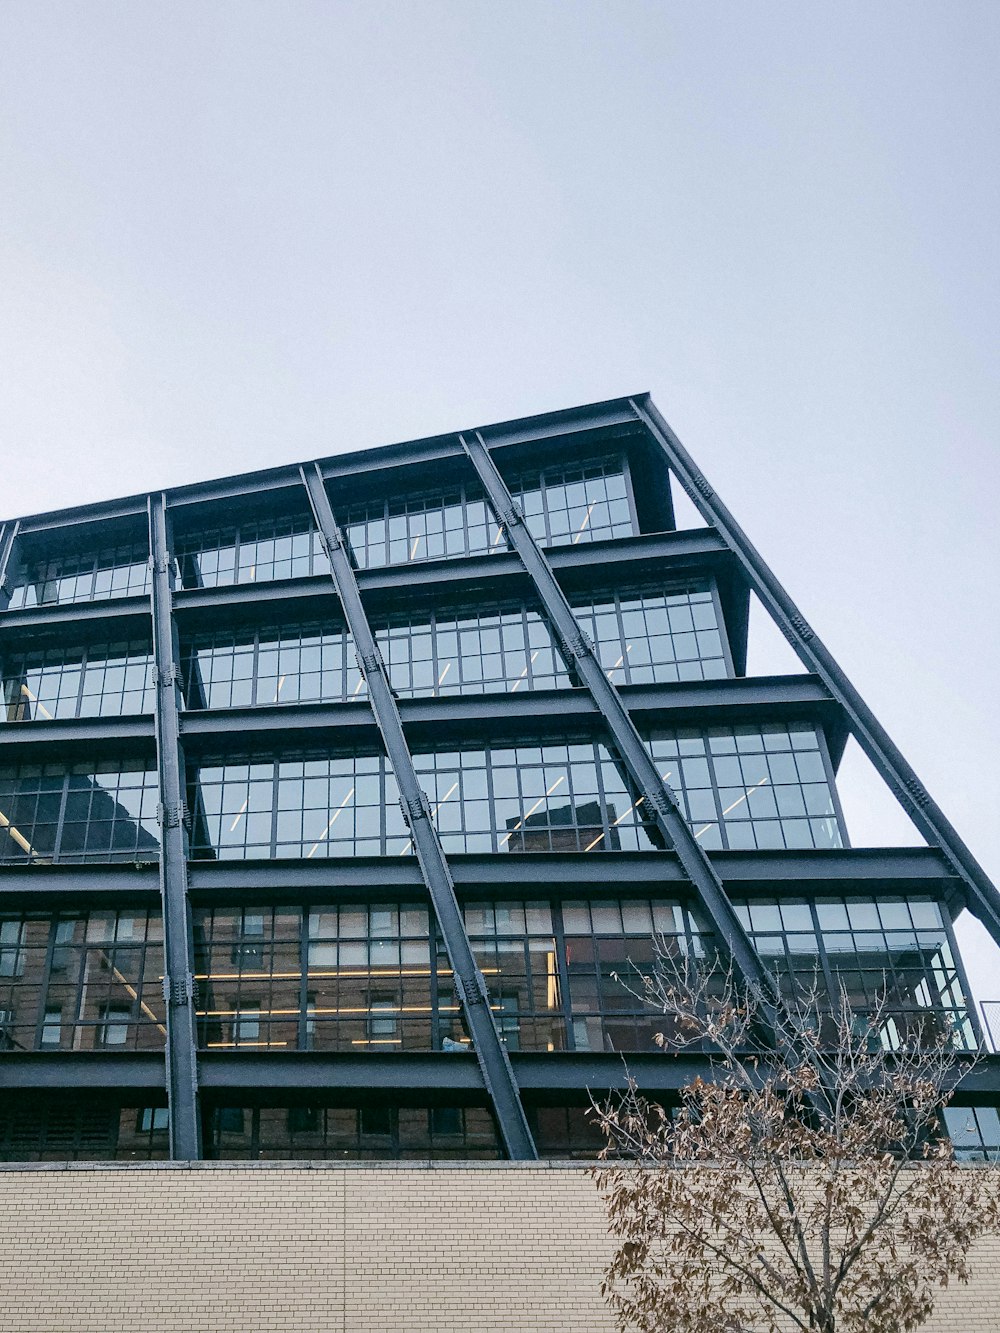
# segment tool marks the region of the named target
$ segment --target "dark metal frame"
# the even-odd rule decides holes
[[[896,892],[930,892],[956,913],[965,901],[1000,942],[1000,896],[651,403],[642,395],[415,442],[112,502],[0,523],[0,642],[37,632],[130,637],[154,629],[156,717],[96,718],[0,726],[0,752],[30,760],[53,753],[148,753],[156,742],[162,831],[160,889],[164,912],[169,1038],[166,1057],[142,1052],[5,1055],[0,1064],[0,1088],[118,1090],[126,1102],[170,1094],[172,1156],[199,1156],[199,1081],[214,1099],[257,1083],[263,1095],[439,1092],[492,1103],[510,1156],[534,1156],[519,1092],[580,1100],[586,1087],[619,1086],[624,1073],[618,1056],[507,1054],[489,1010],[456,900],[518,896],[619,898],[623,873],[646,896],[694,894],[710,924],[733,948],[746,975],[758,980],[762,966],[726,895],[864,893],[881,878]],[[196,1058],[189,902],[284,904],[328,898],[333,882],[339,895],[427,892],[448,950],[478,1056],[456,1054],[333,1056],[209,1052]],[[850,729],[931,844],[929,849],[705,853],[684,823],[636,731],[636,722],[671,726],[709,719],[811,717],[824,727],[834,763]],[[368,702],[181,713],[177,626],[195,630],[218,615],[247,624],[267,614],[298,619],[327,616],[335,600],[326,575],[189,590],[174,588],[169,533],[171,518],[191,529],[210,505],[299,507],[304,485],[324,537],[335,589],[354,609],[353,635],[369,682]],[[575,726],[609,733],[671,856],[656,852],[585,858],[581,853],[443,856],[414,773],[408,746],[523,726],[534,735],[565,725],[556,708]],[[420,859],[189,863],[184,759],[222,743],[233,730],[253,732],[253,743],[312,744],[335,726],[350,745],[385,738]],[[766,680],[733,679],[660,686],[612,686],[577,625],[568,599],[603,578],[605,587],[692,573],[715,576],[734,668],[743,667],[748,593],[753,589],[813,675]],[[428,602],[520,596],[530,588],[560,635],[566,665],[586,689],[394,700],[369,624],[418,590]],[[622,453],[632,508],[632,469],[651,489],[673,473],[710,526],[541,549],[528,532],[494,463],[515,470],[557,450],[565,457]],[[377,488],[420,486],[440,463],[454,476],[475,474],[507,531],[513,551],[353,571],[337,530],[326,482],[355,498],[370,473]],[[9,610],[9,565],[18,542],[80,541],[106,523],[135,525],[149,523],[152,577],[149,595]],[[1,901],[28,907],[154,902],[152,866],[5,866]],[[649,1090],[678,1086],[696,1071],[679,1060],[637,1056],[629,1067]],[[670,526],[670,501],[639,508],[649,526]],[[996,1062],[973,1074],[978,1097],[998,1086]]]
[[[332,576],[368,688],[369,699],[399,790],[403,812],[437,921],[446,946],[467,1025],[506,1150],[511,1158],[532,1160],[537,1156],[510,1062],[489,1006],[486,984],[469,944],[447,861],[431,816],[427,797],[419,785],[388,675],[365,612],[349,556],[335,520],[320,468],[301,468],[301,475],[329,561]]]
[[[149,497],[150,562],[152,573],[150,592],[156,684],[155,728],[160,792],[159,818],[161,829],[160,876],[164,937],[164,995],[167,1017],[166,1063],[171,1157],[189,1161],[201,1157],[192,925],[187,880],[189,818],[185,802],[185,764],[180,738],[181,682],[177,632],[172,612],[174,565],[170,552],[167,498],[161,493]]]
[[[581,631],[569,602],[538,545],[528,529],[480,433],[459,437],[513,549],[523,561],[571,672],[578,676],[600,713],[630,779],[644,799],[666,846],[676,853],[703,912],[742,978],[769,997],[773,988],[771,977],[753,948],[703,847],[699,844],[679,808],[673,792],[653,762],[616,687],[610,682],[586,635]]]
[[[845,712],[855,738],[927,842],[941,849],[965,884],[969,907],[1000,945],[1000,894],[947,817],[933,800],[914,771],[752,543],[647,395],[630,400],[633,410],[659,444],[672,471],[706,522],[717,531],[743,566],[751,586],[804,665],[820,679]]]

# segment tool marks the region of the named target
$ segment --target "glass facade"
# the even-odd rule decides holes
[[[154,668],[149,640],[135,639],[89,645],[73,650],[57,647],[25,652],[4,652],[0,662],[0,674],[7,721],[122,716],[152,712],[155,705]]]
[[[98,600],[148,593],[150,574],[147,545],[132,543],[75,553],[67,553],[29,560],[12,568],[9,575],[12,586],[10,609]]]
[[[994,1106],[975,1106],[953,1103],[944,1110],[945,1129],[952,1142],[956,1156],[961,1162],[1000,1162],[1000,1111]]]
[[[521,601],[469,611],[416,611],[398,614],[372,626],[394,690],[401,696],[434,696],[569,687],[572,682],[542,613]],[[188,708],[221,708],[288,703],[349,701],[367,695],[350,637],[343,627],[315,623],[198,633],[184,644],[185,697]],[[619,685],[726,677],[728,668],[720,617],[711,584],[703,583],[649,593],[590,600],[574,608],[583,628],[592,635],[609,678]]]
[[[444,945],[425,906],[412,903],[356,904],[307,908],[199,909],[195,918],[200,1043],[203,1049],[251,1048],[353,1052],[470,1049]],[[690,912],[679,903],[629,899],[603,902],[518,901],[469,904],[464,912],[467,929],[505,1045],[512,1051],[641,1051],[653,1049],[653,1034],[663,1030],[665,1021],[616,979],[652,966],[655,934],[678,956],[701,956],[705,941]]]
[[[9,1097],[0,1099],[0,1162],[39,1162],[74,1160],[149,1161],[169,1158],[167,1108],[122,1106],[117,1101],[74,1095],[72,1099],[64,1097],[53,1099],[34,1097],[28,1100]]]
[[[168,815],[191,859],[194,997],[199,1065],[214,1072],[197,1086],[205,1154],[218,1159],[492,1158],[502,1154],[486,1093],[503,1061],[465,1098],[428,1070],[489,1068],[490,1050],[476,1051],[430,894],[441,887],[421,869],[376,726],[392,731],[391,711],[374,716],[306,496],[291,474],[252,482],[167,498],[170,562],[180,590],[167,614],[151,604],[148,547],[142,506],[117,506],[98,540],[96,511],[50,540],[36,519],[1,531],[11,609],[58,608],[0,623],[0,734],[7,752],[0,776],[0,1059],[12,1084],[50,1053],[54,1080],[70,1065],[103,1076],[160,1065],[167,1039],[161,914],[148,910],[142,865],[160,859],[161,794],[153,755],[174,743],[155,702],[178,678],[186,711],[285,708],[281,716],[180,719],[186,804]],[[427,813],[453,866],[467,937],[515,1073],[550,1068],[554,1082],[526,1082],[525,1107],[541,1156],[592,1157],[602,1144],[577,1078],[685,1041],[642,989],[660,954],[715,968],[715,936],[683,881],[652,883],[655,858],[622,855],[663,849],[650,794],[635,788],[614,745],[615,719],[585,708],[579,666],[547,620],[549,586],[520,561],[461,560],[512,549],[467,460],[451,460],[436,473],[393,452],[367,475],[351,468],[328,491],[358,570],[451,559],[457,567],[359,576],[363,608],[397,700],[494,696],[476,707],[400,706]],[[831,852],[831,856],[717,857],[739,919],[789,997],[816,990],[826,1006],[844,989],[862,1016],[885,996],[884,1047],[945,1035],[961,1050],[975,1050],[978,1037],[947,912],[954,886],[914,873],[869,888],[874,858],[853,876],[833,773],[844,721],[770,682],[638,693],[638,687],[733,680],[745,646],[749,582],[735,553],[689,540],[584,551],[587,543],[627,540],[668,517],[669,501],[638,490],[662,479],[663,457],[640,423],[616,412],[607,432],[578,416],[560,446],[550,429],[495,456],[522,460],[506,484],[541,548],[580,547],[552,561],[580,628],[641,725],[648,752],[701,847],[713,852]],[[0,1160],[153,1160],[167,1155],[168,1114],[144,1081],[92,1096],[75,1073],[56,1097],[0,1096]],[[995,1107],[955,1105],[945,1115],[960,1157],[1000,1159],[1000,1124]],[[268,862],[214,873],[206,861]],[[306,1093],[321,1070],[337,1068],[329,1085]],[[296,705],[355,704],[328,715]],[[238,596],[185,593],[237,585]],[[404,489],[415,474],[437,489]],[[177,1129],[192,1149],[194,1121]]]
[[[431,815],[447,852],[608,851],[648,849],[658,845],[658,833],[644,820],[644,799],[633,792],[611,750],[599,741],[542,745],[482,746],[414,754],[414,765],[431,806]],[[383,756],[293,757],[203,764],[191,791],[190,806],[197,814],[193,839],[194,855],[226,857],[409,855],[413,849],[398,806],[396,783]],[[841,831],[820,736],[812,725],[783,727],[658,731],[650,741],[651,751],[705,847],[841,846]]]
[[[181,536],[175,543],[176,572],[179,586],[185,588],[212,587],[287,579],[329,572],[329,567],[310,519],[305,514],[247,521],[237,526],[224,527]]]
[[[163,965],[162,926],[159,913],[129,910],[55,914],[31,912],[0,915],[0,1051],[37,1051],[148,1050],[164,1047],[166,1017],[162,991]]]
[[[589,634],[610,680],[617,685],[660,683],[723,678],[731,674],[720,613],[713,586],[705,579],[683,586],[636,594],[609,594],[605,599],[574,602],[574,613],[582,628]]]
[[[364,569],[429,559],[491,553],[508,550],[505,534],[478,487],[463,483],[444,493],[431,492],[354,505],[345,509],[340,517],[357,568]],[[624,464],[622,459],[600,459],[577,465],[555,465],[511,483],[511,493],[520,506],[529,530],[544,545],[559,545],[629,536],[636,533]]]
[[[376,629],[376,636],[394,690],[402,696],[441,696],[502,691],[511,693],[536,688],[569,687],[570,681],[545,619],[539,612],[520,603],[461,615],[447,612],[400,615]]]
[[[397,851],[406,835],[395,781],[383,756],[350,755],[346,756],[310,755],[248,760],[228,758],[219,762],[203,761],[190,792],[190,808],[196,812],[192,837],[193,857],[228,859],[281,857],[380,856]]]
[[[669,781],[696,836],[709,849],[837,848],[844,844],[844,828],[837,807],[832,773],[822,736],[813,724],[793,722],[710,728],[701,733],[691,729],[655,730],[649,740],[650,751],[663,773],[671,773]]]
[[[151,860],[159,856],[157,776],[154,768],[139,761],[106,760],[67,765],[59,763],[0,765],[0,863],[54,863]]]
[[[927,898],[884,898],[764,899],[734,904],[761,958],[780,976],[786,993],[803,992],[815,985],[836,996],[844,989],[855,1012],[864,1016],[882,996],[891,1014],[881,1036],[890,1050],[914,1038],[932,1043],[947,1035],[961,1048],[974,1049],[976,1041],[947,926],[938,903]]]
[[[340,627],[310,623],[239,630],[221,630],[196,634],[185,644],[182,666],[186,707],[191,709],[226,708],[343,701],[366,696],[366,686],[358,668],[349,634]]]
[[[423,1158],[494,1159],[501,1155],[492,1118],[484,1107],[400,1106],[382,1103],[364,1106],[336,1107],[307,1103],[290,1106],[227,1106],[211,1108],[205,1119],[206,1157],[213,1159],[419,1159]]]
[[[544,547],[633,536],[638,530],[634,522],[624,461],[619,457],[571,465],[555,464],[510,482],[511,493],[520,506],[529,530]]]

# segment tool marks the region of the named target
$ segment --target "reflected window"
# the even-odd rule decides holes
[[[144,594],[149,588],[148,550],[145,543],[132,543],[119,546],[31,559],[13,567],[11,574],[13,585],[9,609],[107,599]]]
[[[2,684],[6,720],[13,722],[81,717],[120,716],[152,712],[155,703],[152,656],[148,640],[136,640],[97,644],[72,650],[56,647],[15,654],[5,653],[2,665]]]
[[[511,485],[511,491],[521,508],[530,531],[542,545],[572,544],[632,536],[638,529],[634,522],[623,458],[614,458],[573,465],[553,465],[533,474],[523,476]]]
[[[574,615],[595,645],[599,659],[609,679],[616,685],[663,683],[724,678],[730,673],[722,619],[713,585],[704,579],[681,587],[633,595],[618,593],[574,605]]]
[[[238,526],[215,529],[179,536],[175,543],[177,575],[182,588],[212,587],[288,579],[328,572],[329,568],[310,518],[305,514],[248,520]]]
[[[186,707],[193,709],[243,707],[320,702],[336,702],[365,697],[367,690],[357,664],[350,637],[344,628],[306,624],[281,627],[215,631],[194,636],[185,648],[183,668]]]

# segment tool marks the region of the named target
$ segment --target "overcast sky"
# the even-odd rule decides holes
[[[483,423],[647,388],[990,872],[1000,877],[997,801],[998,523],[998,241],[1000,7],[998,3],[671,3],[667,0],[343,3],[5,1],[0,18],[0,518]],[[843,784],[855,840],[874,843],[902,836],[854,765]],[[974,941],[970,953],[982,997],[1000,997],[999,955]],[[779,662],[765,643],[756,661],[765,669]]]

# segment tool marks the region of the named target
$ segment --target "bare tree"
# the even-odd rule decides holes
[[[663,1011],[669,1036],[657,1036],[660,1046],[692,1045],[712,1051],[712,1080],[697,1078],[681,1092],[680,1106],[672,1112],[641,1099],[631,1078],[627,1094],[594,1108],[608,1140],[596,1178],[607,1207],[610,1233],[620,1241],[601,1287],[622,1328],[661,1333],[745,1333],[797,1329],[831,1333],[900,1333],[918,1328],[931,1315],[937,1288],[969,1277],[969,1251],[975,1239],[1000,1222],[1000,1172],[958,1164],[939,1119],[967,1065],[939,1013],[907,1017],[886,993],[862,1015],[842,990],[832,1003],[816,983],[796,1001],[774,1009],[763,993],[746,995],[724,969],[695,966],[662,953],[655,973],[628,987]]]

